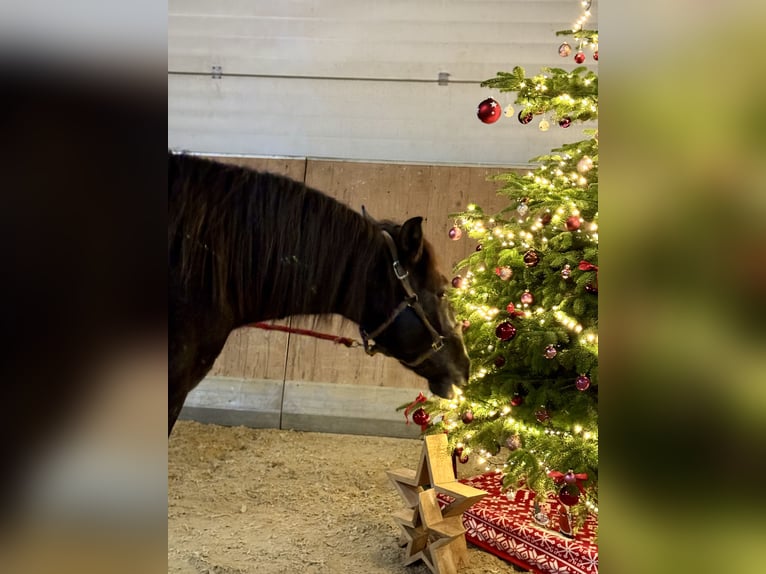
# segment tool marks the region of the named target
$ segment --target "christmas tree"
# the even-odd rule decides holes
[[[472,203],[456,217],[449,236],[458,241],[466,234],[477,241],[476,251],[457,265],[451,297],[458,317],[463,318],[464,338],[472,360],[472,376],[462,395],[450,401],[433,398],[422,406],[434,423],[426,428],[427,433],[447,432],[450,444],[461,461],[473,455],[490,470],[504,473],[503,484],[510,489],[524,484],[542,497],[553,491],[570,504],[576,525],[582,523],[588,512],[597,512],[598,470],[598,334],[598,131],[580,129],[587,139],[564,145],[532,161],[540,167],[527,173],[505,173],[495,178],[503,183],[499,193],[508,198],[508,206],[498,214],[488,214]],[[540,115],[539,130],[557,122],[561,130],[598,117],[598,77],[583,65],[570,71],[545,67],[540,74],[529,78],[520,66],[484,82],[483,86],[516,93],[515,103],[521,107],[517,120],[527,124]],[[576,63],[582,63],[585,47],[597,59],[597,32],[583,29],[561,33],[573,35],[579,47],[574,55]],[[558,53],[569,55],[569,45],[565,41]]]

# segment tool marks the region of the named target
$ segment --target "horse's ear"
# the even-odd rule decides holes
[[[408,219],[401,227],[399,234],[399,246],[406,260],[412,263],[416,263],[421,258],[423,247],[423,241],[422,224],[423,218],[418,216]]]

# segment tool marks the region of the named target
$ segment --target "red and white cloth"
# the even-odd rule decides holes
[[[598,574],[598,547],[594,539],[597,520],[592,514],[573,538],[567,538],[559,533],[557,516],[561,503],[552,495],[545,504],[549,510],[550,521],[547,527],[539,524],[533,519],[533,505],[534,493],[529,490],[521,489],[511,493],[501,491],[502,481],[500,474],[492,472],[459,481],[485,491],[489,494],[466,511],[463,516],[463,523],[466,530],[466,539],[480,548],[536,573],[549,574]],[[445,505],[449,499],[440,495],[440,502]]]

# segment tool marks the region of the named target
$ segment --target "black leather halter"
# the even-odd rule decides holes
[[[412,288],[408,277],[408,273],[401,265],[395,243],[392,237],[386,230],[381,230],[392,257],[395,276],[401,282],[406,294],[405,298],[383,324],[376,329],[369,333],[364,329],[360,327],[360,334],[363,341],[365,352],[371,356],[380,351],[373,340],[392,326],[402,312],[409,308],[413,310],[424,326],[432,337],[432,345],[415,359],[409,362],[403,360],[399,360],[403,365],[413,368],[421,364],[444,347],[444,338],[433,327],[427,317],[418,299],[417,295]]]

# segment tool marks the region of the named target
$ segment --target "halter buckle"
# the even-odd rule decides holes
[[[408,272],[402,266],[398,260],[394,260],[393,265],[394,271],[396,276],[398,280],[403,280],[408,277]]]

